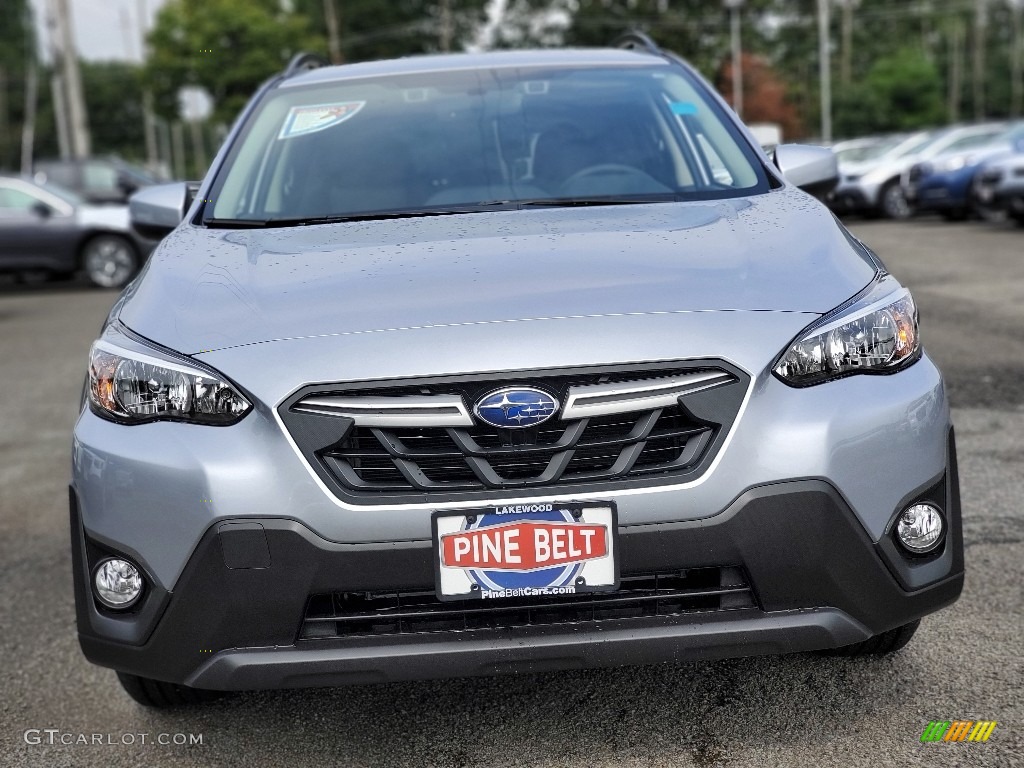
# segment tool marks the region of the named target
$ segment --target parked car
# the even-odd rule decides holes
[[[904,219],[912,215],[913,209],[907,200],[902,182],[903,175],[914,165],[944,154],[972,148],[988,142],[1005,131],[1006,127],[1002,122],[950,127],[925,135],[917,135],[896,149],[843,180],[836,192],[836,206],[843,212],[857,211],[871,215],[880,214],[892,219]]]
[[[71,159],[52,159],[36,161],[33,168],[33,177],[41,183],[52,183],[76,193],[86,201],[95,204],[124,204],[135,191],[161,181],[143,169],[115,158],[90,158],[81,160]]]
[[[963,220],[969,215],[975,203],[972,199],[975,176],[986,163],[1024,151],[1024,124],[1015,124],[1003,133],[987,140],[979,138],[978,143],[972,146],[970,142],[963,142],[956,150],[943,153],[928,161],[915,164],[906,172],[903,183],[905,194],[915,212],[938,212],[948,220]]]
[[[120,288],[133,277],[156,243],[131,231],[127,206],[91,206],[73,193],[50,183],[40,184],[30,179],[16,176],[0,176],[0,272],[52,276],[67,276],[80,271],[95,285],[106,288]]]
[[[875,206],[878,189],[874,187],[866,188],[862,187],[861,180],[865,174],[873,170],[881,164],[893,162],[901,157],[915,153],[931,141],[933,133],[928,131],[921,131],[911,134],[903,134],[895,135],[868,148],[859,149],[859,157],[845,158],[838,156],[840,178],[838,184],[826,200],[831,208],[839,214],[861,214],[872,215],[878,212]]]
[[[942,377],[920,344],[917,309],[909,291],[805,189],[833,184],[837,162],[827,148],[781,145],[770,160],[716,92],[684,61],[634,34],[624,49],[519,51],[418,57],[307,70],[304,58],[263,86],[243,112],[190,206],[184,184],[142,190],[132,200],[133,217],[143,226],[174,228],[112,312],[90,355],[87,396],[74,432],[71,520],[78,633],[87,658],[117,671],[126,691],[147,706],[201,700],[212,691],[361,683],[826,649],[852,654],[888,654],[907,644],[922,617],[958,599],[964,575],[954,436]]]
[[[872,161],[889,151],[905,140],[906,136],[901,134],[889,136],[874,136],[840,141],[830,146],[837,159],[841,175],[845,167],[849,169],[856,164]]]
[[[1024,153],[1015,153],[987,163],[982,167],[976,176],[973,197],[983,209],[1006,214],[1024,226]]]

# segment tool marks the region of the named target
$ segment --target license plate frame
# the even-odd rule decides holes
[[[610,501],[537,503],[520,505],[495,505],[470,509],[440,509],[432,514],[432,546],[436,597],[442,601],[524,599],[615,591],[619,588],[619,561],[617,511],[615,503]],[[494,564],[490,569],[481,565],[487,562]]]

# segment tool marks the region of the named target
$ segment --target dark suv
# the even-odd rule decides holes
[[[140,189],[161,182],[157,178],[140,168],[117,159],[89,158],[78,160],[49,159],[34,162],[34,178],[41,183],[51,183],[74,192],[88,202],[96,204],[113,203],[126,203],[131,194]]]

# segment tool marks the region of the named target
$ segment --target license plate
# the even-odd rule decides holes
[[[616,590],[618,585],[616,510],[611,502],[504,505],[466,510],[436,512],[432,518],[437,597],[443,600],[490,599],[554,596]]]

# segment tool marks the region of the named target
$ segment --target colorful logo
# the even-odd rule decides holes
[[[507,387],[488,394],[477,403],[474,410],[479,419],[494,427],[510,429],[520,429],[538,425],[552,418],[558,410],[559,404],[557,400],[547,393],[537,389]]]
[[[931,721],[926,727],[920,738],[920,742],[984,742],[988,740],[997,724],[997,721]]]

